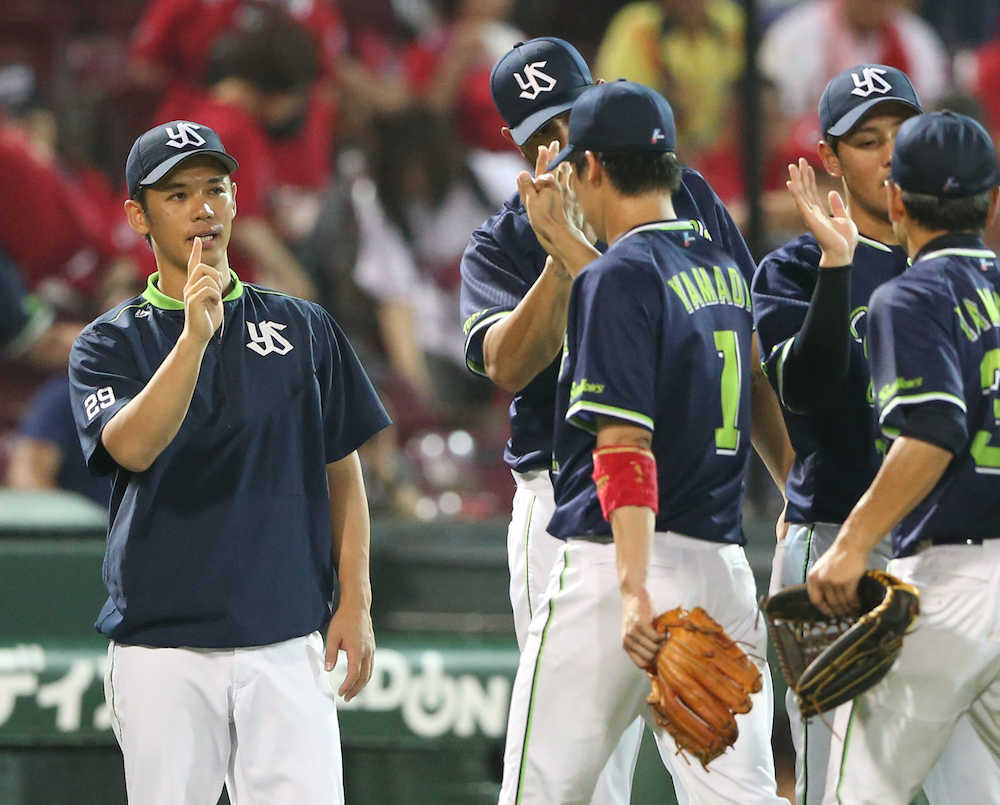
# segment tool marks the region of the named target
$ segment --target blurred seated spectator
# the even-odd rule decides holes
[[[776,20],[764,34],[759,54],[761,71],[778,87],[783,115],[793,120],[806,115],[815,116],[817,103],[827,80],[855,65],[865,63],[887,64],[902,70],[910,76],[924,106],[929,106],[950,87],[950,70],[944,45],[928,23],[904,6],[903,0],[808,0],[790,8]],[[858,94],[866,94],[879,91],[877,77],[859,76]]]
[[[86,466],[73,420],[68,379],[63,373],[49,379],[32,399],[9,449],[6,485],[18,489],[63,489],[81,494],[106,507],[110,499],[111,485],[109,478],[92,475]]]
[[[460,260],[470,233],[515,189],[514,178],[523,165],[514,154],[467,153],[456,141],[447,123],[427,108],[414,108],[379,122],[368,175],[355,180],[350,193],[359,232],[358,258],[354,270],[354,282],[374,299],[383,347],[391,367],[424,402],[444,410],[459,421],[478,418],[482,404],[492,396],[489,385],[479,382],[465,369],[458,302]]]
[[[821,197],[825,198],[826,191],[839,188],[839,184],[826,174],[816,148],[822,136],[815,115],[803,117],[789,129],[780,115],[777,88],[763,77],[760,86],[760,113],[762,160],[760,164],[764,224],[769,242],[779,244],[801,229],[801,217],[785,185],[788,176],[787,165],[804,156],[816,170],[816,179]],[[731,96],[732,100],[723,119],[720,137],[712,148],[702,151],[692,164],[705,178],[724,202],[738,226],[742,228],[748,224],[748,207],[746,193],[745,157],[746,121],[744,114],[744,81],[734,82]]]
[[[29,294],[25,288],[16,265],[6,254],[0,251],[0,359],[19,360],[41,370],[65,370],[71,346],[84,323],[55,322],[53,310],[36,296]]]
[[[59,488],[79,493],[106,507],[112,490],[109,477],[92,475],[86,466],[73,418],[68,378],[64,369],[48,380],[35,395],[24,412],[9,449],[6,483],[10,487],[22,489],[44,489]],[[130,264],[120,263],[103,277],[98,291],[96,309],[107,310],[139,294],[144,286],[143,278],[134,273]]]
[[[653,87],[669,99],[676,116],[678,151],[694,161],[701,151],[713,147],[724,130],[732,83],[742,74],[744,62],[744,12],[736,0],[645,0],[627,4],[613,17],[604,35],[595,62],[594,76],[610,81],[623,77]]]
[[[504,151],[510,147],[499,133],[503,123],[492,101],[489,85],[489,77],[495,62],[517,42],[528,37],[505,21],[512,7],[512,0],[431,0],[439,22],[432,26],[404,51],[403,56],[407,80],[410,86],[432,110],[450,119],[463,143],[470,147]]]
[[[134,33],[130,54],[130,68],[134,82],[163,98],[154,113],[155,122],[192,118],[191,108],[200,103],[201,87],[212,82],[212,54],[222,38],[266,28],[277,18],[296,24],[309,34],[312,41],[310,51],[315,53],[315,79],[294,112],[264,123],[271,151],[275,188],[288,186],[323,191],[330,179],[330,161],[335,124],[335,78],[348,41],[346,30],[335,0],[150,0]]]
[[[313,39],[300,25],[275,15],[256,28],[222,37],[215,45],[208,69],[209,86],[205,92],[191,95],[185,119],[203,123],[217,131],[241,166],[235,176],[238,215],[232,231],[232,245],[238,256],[234,263],[248,279],[306,299],[315,297],[314,282],[284,242],[270,218],[270,198],[276,186],[276,172],[267,131],[286,125],[304,111],[316,67]]]

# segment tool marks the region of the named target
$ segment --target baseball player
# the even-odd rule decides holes
[[[638,716],[653,722],[645,700],[650,686],[645,672],[661,640],[651,624],[655,613],[672,607],[703,605],[748,652],[763,657],[766,637],[757,621],[754,578],[743,552],[740,507],[748,455],[751,319],[749,289],[733,258],[708,239],[700,222],[677,219],[671,196],[681,188],[682,170],[674,154],[675,134],[672,110],[662,97],[642,85],[620,81],[588,89],[572,107],[567,144],[553,162],[566,175],[587,223],[609,248],[574,279],[556,400],[554,451],[556,509],[547,530],[561,542],[542,607],[532,617],[512,692],[500,803],[586,803],[619,737]],[[770,680],[765,668],[765,687],[741,721],[735,749],[713,762],[710,772],[679,757],[670,735],[657,728],[655,738],[683,802],[777,803],[770,738],[772,711]],[[524,172],[517,181],[541,243],[553,244],[553,260],[564,259],[558,248],[573,226],[564,213],[566,194],[550,172],[533,180]]]
[[[531,616],[538,611],[561,543],[545,531],[554,509],[550,470],[552,462],[552,434],[559,356],[566,328],[566,314],[573,277],[599,253],[579,227],[574,227],[563,245],[565,264],[550,258],[532,230],[522,198],[517,193],[472,236],[461,263],[461,302],[468,367],[515,395],[509,411],[511,433],[504,456],[516,482],[507,546],[511,579],[510,592],[517,642],[523,649]],[[490,77],[493,100],[509,127],[502,130],[541,175],[545,171],[550,142],[567,143],[569,109],[579,95],[594,84],[589,68],[574,47],[560,38],[542,37],[517,45],[496,64]],[[707,235],[735,258],[740,271],[748,281],[755,266],[741,235],[718,197],[698,172],[684,167],[673,201],[677,216],[703,221]],[[774,477],[782,480],[791,462],[791,451],[774,395],[764,379],[754,383],[754,443]],[[594,803],[627,803],[642,729],[638,722],[626,735],[597,786]],[[659,143],[665,132],[652,132]]]
[[[128,223],[151,242],[158,269],[141,295],[116,307],[86,327],[73,347],[69,370],[76,423],[86,460],[93,472],[114,475],[104,576],[109,595],[95,626],[110,639],[105,691],[114,731],[123,752],[129,801],[146,805],[215,802],[225,781],[232,803],[344,803],[336,707],[324,670],[332,668],[340,649],[347,650],[348,673],[339,693],[349,700],[370,677],[374,648],[370,609],[368,513],[356,448],[390,422],[360,364],[338,325],[315,304],[241,282],[229,265],[227,251],[236,205],[235,161],[212,129],[193,121],[172,121],[138,137],[126,161]],[[331,613],[336,578],[339,607]]]
[[[883,681],[837,711],[824,803],[902,805],[909,802],[942,754],[959,718],[968,713],[986,760],[967,776],[962,802],[996,802],[1000,772],[1000,652],[995,638],[1000,628],[1000,481],[1000,273],[994,253],[983,246],[982,231],[995,216],[1000,194],[995,150],[987,132],[969,117],[943,111],[907,120],[897,133],[886,200],[894,232],[912,262],[905,273],[877,288],[870,301],[867,343],[879,427],[891,446],[872,484],[851,511],[829,549],[809,573],[809,596],[824,612],[845,614],[857,609],[857,584],[871,551],[891,528],[893,557],[888,571],[921,590],[920,613],[916,628],[906,637],[898,660]]]
[[[790,167],[789,188],[810,231],[764,257],[752,283],[754,313],[766,372],[780,399],[796,457],[785,485],[787,536],[777,544],[771,582],[771,591],[805,582],[806,572],[832,542],[839,526],[876,473],[880,461],[871,409],[868,369],[862,346],[869,297],[874,289],[906,269],[906,253],[896,244],[885,208],[884,189],[895,132],[905,119],[920,112],[920,103],[906,74],[885,65],[860,65],[838,75],[827,84],[818,107],[822,138],[818,154],[829,175],[842,181],[843,199],[835,194],[833,217],[818,197],[813,170],[804,159]],[[803,723],[793,691],[787,692],[786,703],[796,755],[796,802],[800,805],[817,805],[821,798],[831,735],[820,718]],[[888,558],[888,546],[873,553],[872,563],[883,568]],[[852,254],[848,242],[858,244]]]

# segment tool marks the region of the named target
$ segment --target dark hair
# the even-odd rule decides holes
[[[673,152],[628,153],[599,153],[595,155],[607,172],[614,187],[624,196],[634,196],[657,191],[673,194],[679,189],[684,169]],[[571,154],[568,159],[578,171],[582,172],[586,164],[584,153],[578,151]]]
[[[230,77],[241,78],[258,90],[267,93],[280,93],[304,90],[315,78],[318,68],[315,39],[309,31],[280,12],[263,13],[254,19],[252,26],[223,36],[213,46],[205,76],[205,83],[210,85]]]
[[[991,202],[991,191],[965,197],[950,199],[924,194],[914,193],[903,190],[902,195],[903,204],[908,216],[921,227],[928,230],[943,230],[951,232],[978,232],[985,229]]]
[[[370,170],[380,201],[389,220],[411,241],[414,237],[409,222],[408,209],[412,204],[401,179],[404,172],[414,164],[423,166],[427,172],[430,204],[440,205],[455,185],[464,184],[483,206],[492,207],[489,197],[469,165],[465,152],[459,144],[451,122],[427,107],[417,105],[377,119],[374,125],[370,156]]]

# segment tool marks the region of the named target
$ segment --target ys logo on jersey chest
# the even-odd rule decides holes
[[[268,321],[263,321],[256,323],[247,321],[246,324],[251,341],[245,346],[263,357],[273,353],[284,356],[295,347],[279,332],[287,328],[285,324]]]

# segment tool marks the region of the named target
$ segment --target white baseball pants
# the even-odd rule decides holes
[[[887,571],[921,590],[920,613],[914,630],[905,637],[898,661],[878,685],[836,710],[825,805],[907,805],[936,764],[955,789],[949,793],[954,803],[1000,803],[1000,540],[990,540],[980,545],[934,546],[916,555],[891,561]],[[958,738],[974,739],[961,752],[947,746],[954,741],[956,725]],[[963,728],[959,721],[966,716],[973,729]]]
[[[803,721],[794,692],[789,689],[784,696],[795,753],[796,805],[821,805],[825,793],[832,738],[829,725],[833,722],[833,713]],[[935,765],[922,786],[930,805],[964,805],[976,800],[966,793],[965,780],[974,778],[984,763],[988,767],[992,760],[984,750],[968,718],[964,716],[959,719],[940,763]],[[785,540],[777,544],[770,585],[770,593],[786,587],[805,583],[808,572],[833,543],[840,528],[839,523],[790,524]],[[869,568],[886,569],[892,549],[886,539],[878,545],[869,558]],[[999,791],[995,802],[1000,803]]]
[[[552,572],[545,602],[532,619],[515,680],[509,717],[500,805],[584,805],[589,802],[599,775],[624,730],[640,716],[650,725],[682,805],[788,805],[777,797],[770,740],[773,708],[771,681],[766,662],[761,659],[764,689],[754,696],[751,713],[737,716],[740,736],[733,748],[712,762],[707,773],[698,761],[679,756],[673,739],[655,724],[646,699],[651,687],[647,675],[630,660],[621,645],[622,606],[618,585],[614,545],[571,538],[563,548]],[[732,639],[750,644],[747,652],[763,659],[767,632],[758,616],[753,575],[741,547],[711,543],[672,534],[656,534],[647,584],[657,611],[701,605],[722,624]]]
[[[123,752],[128,800],[135,805],[214,805],[225,782],[232,805],[344,805],[341,751],[335,700],[323,668],[324,647],[319,632],[271,645],[223,650],[148,647],[110,643],[105,689],[113,730]]]
[[[548,534],[546,528],[555,508],[552,483],[548,471],[540,470],[523,473],[514,472],[516,487],[508,536],[508,562],[511,576],[510,593],[515,631],[519,649],[523,650],[533,614],[544,606],[545,596],[553,566],[563,547],[563,541]],[[589,805],[628,805],[643,732],[643,722],[637,719],[625,729],[617,746],[610,756],[596,785]]]

